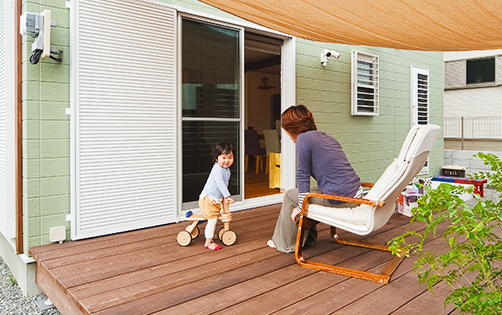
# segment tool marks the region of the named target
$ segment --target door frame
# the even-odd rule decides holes
[[[277,194],[249,199],[245,199],[244,190],[244,123],[245,119],[244,70],[244,34],[248,31],[282,39],[284,42],[281,48],[281,112],[292,105],[296,105],[296,38],[247,22],[237,24],[233,21],[212,16],[199,14],[192,11],[186,11],[178,9],[178,25],[181,25],[181,19],[186,18],[223,27],[239,29],[241,33],[239,48],[241,53],[240,60],[242,70],[240,74],[241,83],[240,88],[240,141],[241,145],[239,152],[241,179],[241,192],[243,200],[237,202],[231,206],[231,211],[235,211],[273,204],[280,203],[286,190],[296,187],[296,152],[295,145],[282,129],[281,130],[281,171],[281,194]],[[186,211],[197,209],[183,209],[182,192],[182,124],[182,101],[181,97],[182,61],[180,57],[177,61],[178,69],[177,112],[178,128],[177,132],[178,166],[177,176],[178,188],[178,221],[184,220]],[[178,57],[181,56],[181,27],[177,29]]]

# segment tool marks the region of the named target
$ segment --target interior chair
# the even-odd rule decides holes
[[[253,129],[246,129],[245,132],[245,171],[247,172],[249,160],[249,156],[255,156],[256,172],[257,174],[259,171],[259,167],[263,170],[263,164],[262,157],[266,154],[266,150],[260,146],[259,137],[257,131]]]
[[[351,198],[343,196],[308,193],[304,200],[300,217],[295,250],[295,259],[301,266],[369,280],[382,283],[388,283],[391,275],[405,256],[404,253],[401,257],[395,256],[388,264],[382,273],[372,273],[359,270],[308,261],[302,255],[302,241],[304,237],[304,231],[320,222],[331,225],[331,236],[334,241],[342,244],[388,251],[388,245],[374,244],[353,240],[343,240],[335,233],[337,228],[362,236],[366,235],[384,226],[395,212],[395,203],[400,194],[424,166],[430,151],[441,129],[438,125],[415,125],[409,132],[405,140],[398,157],[390,164],[375,184],[366,183],[362,185],[371,188],[363,198]],[[311,197],[319,197],[327,199],[360,204],[353,208],[341,208],[327,207],[310,203]]]
[[[278,134],[276,130],[268,129],[264,130],[263,131],[265,140],[266,158],[266,168],[265,173],[268,174],[269,166],[269,153],[280,153],[281,149],[280,146],[280,142]]]

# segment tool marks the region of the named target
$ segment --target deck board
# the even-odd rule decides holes
[[[448,314],[454,309],[450,306],[443,309],[443,301],[450,288],[438,283],[436,297],[426,291],[425,285],[419,286],[417,276],[412,272],[414,259],[408,258],[402,262],[387,285],[300,267],[295,261],[293,254],[283,254],[265,246],[273,232],[280,205],[272,205],[233,213],[233,219],[230,225],[237,235],[237,242],[219,251],[209,251],[203,248],[203,226],[199,237],[188,247],[178,246],[175,236],[188,225],[184,222],[79,241],[48,245],[31,248],[30,253],[37,262],[37,283],[63,314],[206,314],[210,313],[225,314],[289,314],[293,313],[312,314],[360,314],[424,314],[433,309],[435,314]],[[316,245],[303,249],[306,259],[378,272],[392,256],[385,252],[341,245],[329,240],[329,227],[319,224],[319,239]],[[409,219],[396,213],[383,228],[368,236],[361,237],[340,230],[339,236],[382,243],[410,229]],[[430,241],[430,247],[444,246],[437,242]]]

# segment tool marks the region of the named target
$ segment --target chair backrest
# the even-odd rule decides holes
[[[377,229],[384,225],[395,211],[395,202],[400,194],[410,182],[420,171],[423,167],[427,159],[429,153],[441,129],[438,125],[415,125],[409,132],[405,140],[398,156],[387,168],[366,196],[367,199],[385,201],[384,207],[376,207],[374,217],[372,230]]]
[[[263,130],[265,141],[266,151],[267,157],[270,152],[274,153],[280,153],[281,151],[280,145],[280,141],[276,130],[268,129],[264,130]]]
[[[254,156],[255,155],[263,155],[265,150],[261,147],[259,141],[259,137],[257,131],[253,129],[246,129],[245,132],[245,154],[248,155]]]
[[[423,167],[427,159],[429,153],[441,129],[438,125],[419,125],[411,128],[406,138],[398,156],[387,168],[368,193],[365,198],[372,200],[384,201],[386,203],[382,207],[363,204],[353,208],[343,208],[335,211],[331,208],[315,204],[308,205],[307,217],[314,220],[360,235],[366,235],[384,226],[395,211],[395,203],[399,195],[409,183],[420,171]]]

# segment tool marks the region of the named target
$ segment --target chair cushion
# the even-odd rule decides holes
[[[372,206],[362,205],[352,208],[343,208],[327,207],[315,204],[309,204],[307,217],[311,219],[325,223],[329,225],[339,227],[345,230],[351,231],[353,229],[358,231],[357,235],[362,231],[367,230],[367,225],[369,216],[372,215]]]

